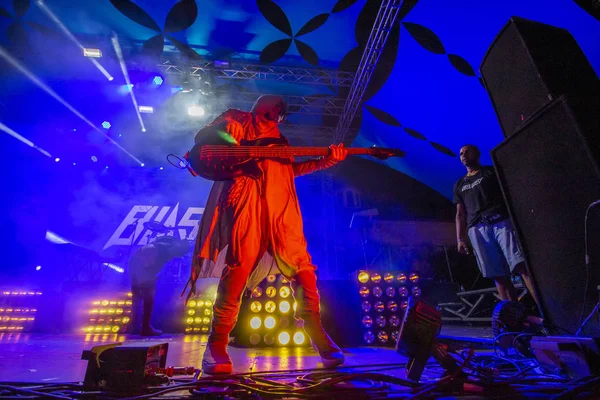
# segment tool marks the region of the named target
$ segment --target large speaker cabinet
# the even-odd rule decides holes
[[[505,137],[510,136],[529,118],[562,94],[575,93],[580,94],[585,93],[599,84],[598,76],[573,37],[567,30],[513,16],[497,36],[485,55],[480,68],[483,81],[494,107]]]
[[[589,205],[600,198],[600,96],[561,96],[538,113],[520,129],[492,150],[492,157],[515,229],[525,254],[528,268],[534,278],[536,290],[541,300],[543,314],[549,324],[575,333],[580,323],[580,314],[583,305],[586,315],[592,309],[598,300],[597,286],[600,282],[600,206],[591,208],[588,221],[588,237],[590,260],[589,276],[588,280],[585,261],[584,218]],[[587,300],[584,306],[585,282],[589,280]],[[598,318],[593,318],[590,324],[590,329],[597,324]]]

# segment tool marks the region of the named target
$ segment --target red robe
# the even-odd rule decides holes
[[[201,220],[195,247],[188,299],[195,293],[195,285],[198,278],[220,277],[226,264],[235,265],[245,261],[256,264],[247,286],[251,290],[269,274],[280,273],[291,279],[299,270],[316,268],[311,261],[303,231],[303,224],[294,181],[295,177],[333,166],[335,162],[325,158],[302,162],[296,162],[292,160],[258,160],[257,164],[262,173],[258,178],[243,176],[231,181],[214,183]],[[250,140],[272,137],[281,137],[277,124],[250,113],[237,110],[228,110],[210,124],[218,124],[224,121],[238,121],[244,128],[244,136],[234,138],[238,142],[243,139]]]

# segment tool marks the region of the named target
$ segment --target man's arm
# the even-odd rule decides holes
[[[293,162],[292,165],[294,173],[294,176],[300,176],[312,173],[324,169],[329,168],[344,160],[347,155],[347,150],[343,148],[343,144],[336,146],[334,145],[330,146],[331,151],[328,156],[317,159],[300,162]]]
[[[467,237],[467,215],[465,207],[463,203],[457,203],[457,211],[455,219],[456,225],[457,244],[459,252],[469,254],[468,244]]]

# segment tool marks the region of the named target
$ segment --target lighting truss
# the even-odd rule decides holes
[[[395,22],[403,0],[383,0],[371,32],[360,63],[356,72],[346,100],[344,110],[340,116],[333,138],[333,143],[341,143],[345,140],[354,116],[362,104],[362,98],[385,45],[390,32]],[[324,210],[327,221],[327,229],[330,234],[326,239],[327,268],[330,275],[337,276],[338,272],[337,259],[334,248],[336,239],[334,190],[333,179],[330,173],[324,173],[322,180],[322,186]]]
[[[309,125],[295,124],[280,124],[280,130],[284,136],[289,138],[308,139],[316,141],[314,142],[332,144],[331,139],[336,128],[333,127]]]
[[[361,60],[350,89],[345,106],[344,112],[339,119],[337,129],[334,138],[335,143],[342,142],[355,115],[362,103],[362,98],[379,59],[399,11],[403,0],[384,0],[382,3]]]
[[[321,115],[340,116],[344,110],[345,100],[334,96],[328,97],[306,96],[289,96],[283,95],[282,97],[286,102],[292,114]],[[264,93],[248,92],[237,92],[233,93],[228,90],[221,90],[216,93],[227,96],[231,95],[230,105],[241,103],[243,108],[248,104],[253,104]]]
[[[208,73],[216,78],[220,78],[236,80],[263,80],[316,85],[330,85],[342,87],[350,87],[354,80],[355,73],[342,71],[311,68],[303,68],[236,63],[224,68],[216,67],[212,61],[198,62],[186,65],[182,65],[172,60],[164,60],[157,66],[161,71],[166,74],[200,76]]]

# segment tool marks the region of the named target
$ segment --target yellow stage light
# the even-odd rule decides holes
[[[287,332],[281,332],[280,334],[279,332],[278,339],[279,343],[283,345],[287,345],[290,341],[290,334]]]
[[[201,324],[202,322],[202,318],[200,317],[195,317],[194,319],[194,323],[197,324]]]
[[[281,313],[288,313],[290,309],[290,303],[287,301],[281,301],[279,304],[279,309]]]
[[[395,275],[389,272],[384,275],[384,281],[387,283],[391,283],[393,282],[395,277]]]
[[[303,332],[296,332],[294,335],[293,340],[295,344],[300,345],[304,344],[305,340],[306,340],[305,335]]]
[[[400,284],[405,284],[407,280],[407,278],[405,274],[404,273],[400,273],[397,277],[397,282]]]
[[[208,325],[210,322],[210,318],[206,317],[205,316],[202,320],[203,324],[204,324]]]
[[[269,275],[267,278],[267,282],[271,283],[275,282],[276,278],[276,275]]]
[[[419,279],[419,275],[418,274],[413,272],[409,276],[409,280],[414,284],[418,283]]]
[[[277,289],[275,287],[271,286],[269,286],[265,291],[266,296],[270,298],[271,298],[275,297],[277,293]]]
[[[196,307],[197,304],[195,300],[190,300],[188,304],[188,306],[194,308],[192,307]]]
[[[209,316],[212,314],[212,310],[210,309],[205,309],[204,311],[204,315]]]
[[[186,319],[186,323],[188,324],[192,324],[194,323],[194,319],[193,317],[189,317]]]
[[[258,345],[260,341],[260,334],[256,333],[258,332],[253,332],[249,337],[249,342],[253,345]]]
[[[195,310],[193,309],[188,309],[188,315],[192,315],[191,316],[195,315]]]
[[[205,302],[203,300],[199,300],[199,302],[198,300],[196,304],[197,306],[198,307],[203,307],[205,306]]]
[[[123,314],[124,310],[121,308],[117,308],[115,311],[115,313],[119,315],[122,314]]]
[[[265,311],[269,313],[273,313],[276,309],[276,304],[272,301],[268,301],[265,305]]]
[[[252,292],[252,293],[251,297],[255,298],[259,298],[261,297],[263,293],[262,288],[258,287],[256,287]]]
[[[123,324],[126,324],[130,322],[130,318],[128,317],[124,317],[122,320]]]
[[[364,286],[359,289],[359,293],[361,297],[365,298],[369,296],[370,292],[369,288],[368,288],[365,286]]]
[[[264,322],[264,326],[268,329],[270,329],[274,328],[276,323],[275,318],[271,317],[273,316],[268,316],[270,317],[265,318]]]
[[[284,298],[288,298],[291,294],[291,290],[289,286],[282,286],[279,291],[280,297]]]
[[[373,273],[371,276],[371,281],[374,283],[378,283],[380,282],[382,278],[380,274],[378,273]]]
[[[256,313],[260,312],[262,308],[262,304],[258,301],[253,301],[250,306],[251,311],[255,313]]]
[[[120,327],[118,326],[113,326],[111,330],[112,330],[113,333],[118,333],[120,329]]]
[[[208,300],[206,301],[205,302],[205,307],[209,308],[212,307],[213,303],[212,301]]]
[[[261,327],[262,322],[260,318],[261,317],[252,317],[250,321],[250,325],[253,329],[257,329]]]
[[[103,300],[101,303],[102,306],[107,306],[109,303],[109,301],[107,300]]]
[[[370,277],[368,273],[364,271],[360,271],[358,275],[358,281],[361,283],[367,283]]]

